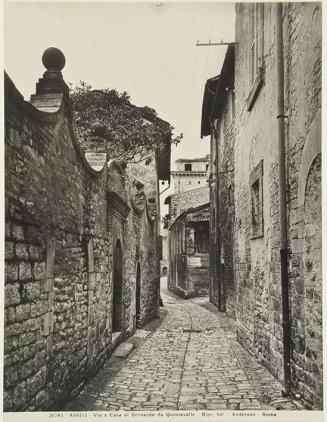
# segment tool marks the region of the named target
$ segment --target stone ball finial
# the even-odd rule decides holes
[[[94,136],[98,137],[102,137],[105,135],[106,131],[106,126],[100,122],[96,122],[92,124],[91,129],[91,135]]]
[[[42,62],[46,69],[52,71],[59,71],[59,72],[64,68],[65,64],[65,57],[63,53],[58,48],[52,47],[48,47],[44,52],[42,56]]]

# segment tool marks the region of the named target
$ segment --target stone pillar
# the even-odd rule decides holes
[[[43,52],[42,60],[43,64],[47,69],[36,85],[36,94],[32,95],[30,100],[31,104],[41,111],[50,112],[55,112],[60,108],[64,98],[68,99],[69,95],[69,89],[63,78],[61,71],[65,65],[65,56],[58,48],[50,47]]]

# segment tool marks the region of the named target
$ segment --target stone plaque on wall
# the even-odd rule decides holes
[[[188,257],[188,265],[191,266],[201,266],[202,264],[201,257]]]
[[[106,152],[101,153],[93,152],[86,152],[85,155],[85,157],[89,164],[94,170],[98,171],[102,170],[105,164],[107,159],[107,155]]]

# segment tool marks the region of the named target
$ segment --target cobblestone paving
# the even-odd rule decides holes
[[[172,409],[177,410],[228,409],[253,410],[281,408],[289,410],[298,408],[293,402],[282,398],[280,394],[280,386],[269,373],[235,342],[232,335],[226,335],[226,321],[221,324],[217,312],[212,312],[208,306],[200,306],[204,299],[188,301],[164,295],[164,301],[167,314],[158,328],[139,343],[122,364],[116,365],[107,365],[84,389],[79,396],[68,404],[65,410],[151,410]],[[267,405],[267,395],[278,403],[278,407]],[[258,376],[251,376],[251,367]]]

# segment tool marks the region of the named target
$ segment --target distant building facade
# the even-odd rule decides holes
[[[189,208],[181,213],[174,221],[169,229],[169,268],[168,289],[172,292],[177,294],[185,298],[208,294],[209,264],[209,204],[205,204],[198,207]]]
[[[186,298],[208,293],[209,269],[209,220],[208,215],[209,205],[209,191],[207,178],[210,161],[210,155],[205,157],[192,159],[180,159],[175,161],[177,170],[171,173],[174,179],[175,192],[166,198],[164,204],[169,206],[169,210],[166,216],[165,226],[168,230],[168,249],[169,253],[168,286],[169,290]],[[200,244],[203,244],[202,250]]]
[[[210,299],[236,319],[238,341],[259,359],[284,385],[287,393],[298,394],[309,408],[321,409],[323,395],[321,234],[321,5],[317,3],[290,3],[277,5],[269,3],[241,3],[236,5],[236,46],[229,45],[220,76],[208,80],[204,95],[202,119],[202,137],[211,134],[212,156],[210,179],[211,262],[216,264],[211,275]],[[285,154],[278,152],[282,143],[281,132],[285,139]],[[283,185],[281,172],[285,166],[286,179]],[[227,275],[227,257],[232,267]],[[280,97],[284,97],[284,111],[281,107]],[[286,196],[286,207],[283,206],[283,191]],[[210,97],[209,86],[215,91]],[[284,121],[283,129],[279,119]]]
[[[175,161],[176,166],[176,170],[171,172],[174,182],[174,193],[179,193],[200,188],[207,186],[207,174],[209,166],[210,161],[210,157],[208,154],[206,157],[191,159],[179,159]]]

